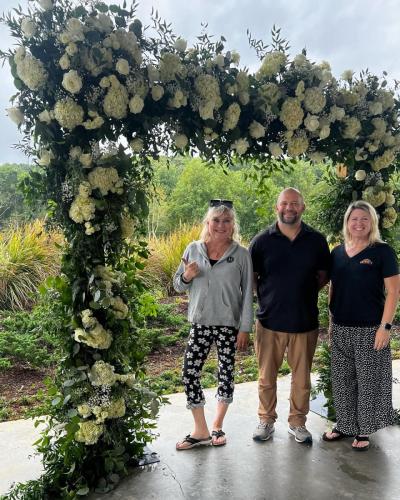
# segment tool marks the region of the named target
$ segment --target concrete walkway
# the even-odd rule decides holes
[[[90,500],[171,500],[185,499],[230,500],[331,500],[336,499],[377,500],[400,500],[400,427],[396,426],[381,430],[372,437],[370,450],[365,453],[356,453],[350,448],[351,440],[329,443],[322,442],[321,436],[327,426],[325,419],[311,412],[307,424],[314,436],[313,446],[297,444],[287,431],[288,398],[290,387],[290,375],[278,380],[278,420],[274,437],[266,443],[256,443],[250,438],[256,422],[257,395],[256,382],[236,385],[235,400],[228,413],[225,428],[229,444],[218,449],[210,447],[180,452],[175,451],[175,442],[191,431],[191,415],[185,408],[185,399],[183,394],[170,395],[170,404],[161,409],[158,428],[159,437],[150,447],[159,454],[160,462],[135,471],[119,485],[117,490],[107,495],[92,495]],[[12,482],[30,479],[38,476],[40,472],[40,460],[27,457],[33,452],[30,445],[36,438],[38,431],[34,429],[31,420],[0,423],[0,494],[5,493]],[[215,407],[214,390],[206,390],[207,403],[206,410],[208,421],[212,421],[212,412]],[[400,408],[400,384],[394,384],[394,406]],[[393,362],[394,375],[400,382],[400,360]]]

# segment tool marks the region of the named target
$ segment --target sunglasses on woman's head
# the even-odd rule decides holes
[[[217,199],[212,199],[211,201],[210,199],[209,205],[210,207],[214,207],[225,206],[230,209],[233,208],[233,201],[229,200]]]

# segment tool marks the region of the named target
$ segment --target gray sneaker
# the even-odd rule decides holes
[[[255,430],[253,434],[253,439],[257,441],[265,441],[271,438],[271,437],[274,432],[274,423],[268,423],[260,421]]]
[[[295,437],[295,441],[299,443],[312,443],[312,436],[305,426],[300,426],[296,427],[292,426],[289,426],[288,432]]]

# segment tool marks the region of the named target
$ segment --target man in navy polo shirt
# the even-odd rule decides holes
[[[318,292],[328,282],[330,261],[330,255],[328,245],[324,236],[300,220],[306,207],[302,195],[297,189],[287,188],[280,193],[276,206],[277,222],[256,236],[250,246],[259,306],[257,314],[255,348],[259,366],[259,422],[252,439],[265,441],[269,439],[274,431],[274,423],[277,419],[276,406],[277,401],[276,388],[277,377],[286,349],[288,363],[292,371],[289,419],[289,433],[294,435],[296,441],[302,443],[312,443],[312,436],[305,426],[307,413],[308,415],[311,384],[310,373],[318,336]]]

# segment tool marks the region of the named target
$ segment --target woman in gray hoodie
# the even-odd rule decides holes
[[[252,328],[253,320],[252,264],[248,250],[237,243],[238,230],[235,212],[231,200],[212,200],[205,218],[200,240],[190,243],[184,252],[181,263],[174,277],[174,287],[177,292],[189,292],[188,320],[191,324],[189,338],[185,352],[182,375],[187,399],[187,408],[191,409],[194,419],[194,431],[176,444],[177,451],[204,445],[220,446],[226,444],[226,437],[222,429],[224,417],[233,398],[234,384],[234,365],[236,348],[247,349],[248,335]],[[200,381],[202,369],[213,342],[216,343],[218,358],[218,371],[217,408],[213,423],[211,437],[204,413],[205,400]]]

